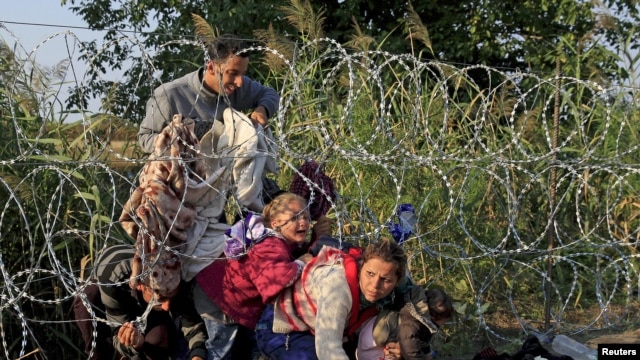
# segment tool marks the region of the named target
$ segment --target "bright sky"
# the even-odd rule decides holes
[[[0,28],[0,37],[11,45],[15,42],[7,30],[11,31],[28,53],[40,43],[56,33],[71,31],[83,41],[101,38],[100,33],[78,28],[86,28],[86,24],[66,6],[62,8],[60,0],[29,0],[25,1],[5,0],[0,0],[0,7],[3,11],[0,15],[0,21],[6,29]],[[38,50],[37,62],[46,65],[51,65],[69,56],[62,36],[43,47],[42,52]]]
[[[0,41],[4,41],[13,49],[16,44],[16,53],[28,57],[37,64],[51,67],[66,59],[74,59],[73,67],[69,68],[63,87],[59,94],[65,94],[70,83],[82,80],[87,68],[85,64],[76,60],[79,55],[78,41],[88,41],[96,39],[102,39],[102,32],[87,30],[84,21],[69,9],[69,4],[63,7],[60,0],[29,0],[25,1],[7,0],[0,0]],[[99,109],[99,103],[96,99],[89,102],[89,111],[96,113]],[[66,32],[69,32],[76,36],[62,35]],[[108,75],[109,78],[118,76],[114,73]],[[76,120],[72,114],[68,120]]]

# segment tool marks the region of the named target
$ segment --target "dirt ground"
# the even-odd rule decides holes
[[[525,340],[527,336],[523,331],[521,326],[513,321],[512,314],[507,311],[498,310],[484,318],[493,330],[508,340],[500,340],[490,334],[486,333],[482,336],[474,335],[460,336],[457,332],[462,329],[455,329],[449,338],[440,338],[432,344],[437,353],[433,360],[472,360],[475,354],[487,347],[493,347],[499,354],[504,353],[513,354],[522,348],[517,339]],[[625,344],[640,344],[640,304],[635,303],[631,306],[626,308],[610,309],[622,315],[617,325],[609,326],[599,322],[592,324],[593,328],[602,327],[597,330],[586,330],[576,334],[565,333],[569,336],[593,349],[597,349],[598,344],[608,344],[612,343]],[[599,312],[597,307],[585,309],[583,313],[574,314],[566,320],[573,324],[583,324],[592,319],[593,314]],[[534,328],[544,328],[543,322],[530,320],[529,324]],[[548,351],[553,352],[550,344],[542,344]]]
[[[585,344],[592,348],[597,349],[598,344],[609,344],[613,343],[622,344],[640,344],[640,329],[616,334],[611,334],[599,336],[595,338],[586,341]]]

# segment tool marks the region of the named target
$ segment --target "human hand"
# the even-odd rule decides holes
[[[145,341],[144,334],[140,333],[133,323],[127,322],[122,325],[118,331],[117,338],[120,343],[125,346],[131,346],[136,349],[140,349],[143,345]]]
[[[402,358],[399,344],[398,342],[388,342],[384,348],[384,353],[385,359],[400,359]]]
[[[300,260],[304,262],[306,264],[313,259],[313,255],[309,253],[306,253],[297,258]]]
[[[332,227],[333,221],[325,215],[321,215],[318,219],[312,228],[312,241],[316,241],[321,235],[326,235],[331,236]]]
[[[250,117],[255,125],[259,125],[258,124],[262,125],[262,127],[266,127],[268,124],[268,119],[266,111],[266,108],[263,106],[258,106],[251,112]]]

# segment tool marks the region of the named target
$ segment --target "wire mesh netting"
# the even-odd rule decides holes
[[[452,328],[471,334],[485,333],[511,341],[530,331],[544,331],[547,313],[555,330],[575,333],[627,325],[637,314],[639,274],[638,243],[640,204],[637,90],[561,76],[546,76],[481,66],[458,67],[405,54],[354,51],[327,39],[297,45],[293,57],[268,47],[251,47],[253,61],[269,57],[282,67],[273,77],[281,97],[280,110],[270,118],[272,153],[281,170],[272,177],[285,189],[305,161],[315,160],[336,185],[328,215],[335,222],[334,235],[342,240],[362,244],[390,235],[402,204],[412,204],[416,222],[403,244],[410,257],[411,276],[419,285],[444,287],[457,301]],[[39,66],[36,60],[52,39],[66,38],[70,54],[82,53],[72,32],[56,33],[33,50],[23,49],[7,27],[0,27],[3,38],[15,40],[4,49],[0,100],[2,123],[0,171],[0,244],[2,348],[6,358],[17,358],[38,349],[43,357],[82,353],[70,308],[74,296],[82,296],[88,274],[82,274],[81,258],[95,259],[108,245],[133,243],[118,223],[122,208],[139,181],[140,170],[149,159],[137,148],[136,128],[103,101],[100,110],[63,107],[67,86],[81,92],[93,79],[88,75],[97,64],[71,56],[52,68]],[[140,45],[140,62],[148,64],[137,86],[159,86],[152,56],[132,34],[117,41]],[[240,210],[232,188],[228,188],[229,212]],[[307,178],[314,196],[324,196],[322,187]],[[102,313],[92,312],[95,324],[106,321]],[[201,157],[215,160],[227,155],[206,153]],[[187,47],[201,45],[185,40],[172,43]]]

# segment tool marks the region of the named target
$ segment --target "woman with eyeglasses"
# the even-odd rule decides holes
[[[311,227],[309,214],[306,201],[298,195],[286,192],[280,194],[264,207],[261,225],[265,227],[264,235],[257,239],[252,239],[252,244],[246,252],[235,258],[228,258],[215,261],[196,276],[196,285],[194,289],[194,299],[197,308],[204,320],[209,336],[206,344],[211,359],[248,359],[252,357],[253,331],[266,303],[272,302],[283,289],[292,284],[299,277],[304,266],[313,256],[307,253],[295,259],[294,254],[306,244],[308,233]],[[253,229],[244,229],[243,233]]]

